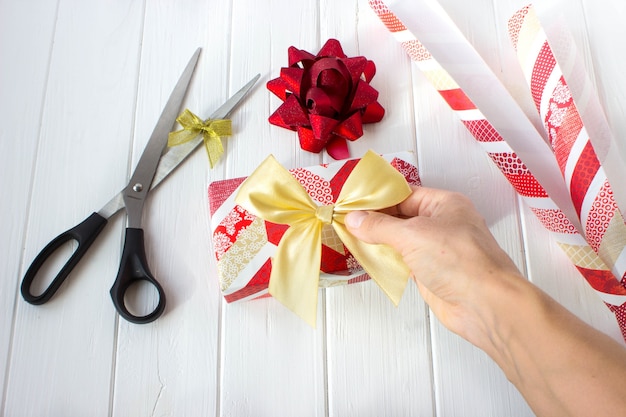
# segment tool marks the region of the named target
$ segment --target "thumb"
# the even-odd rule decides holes
[[[398,249],[398,244],[402,241],[402,237],[406,232],[404,225],[405,220],[382,213],[373,211],[354,211],[346,214],[345,223],[349,232],[359,239],[367,243],[374,244],[386,244]]]

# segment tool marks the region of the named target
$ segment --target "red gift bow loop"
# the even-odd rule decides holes
[[[375,123],[381,120],[384,115],[384,109],[377,101],[379,92],[368,84],[376,72],[375,64],[364,57],[347,57],[336,39],[329,39],[316,56],[291,46],[288,51],[289,67],[281,69],[280,77],[269,81],[266,87],[284,102],[268,119],[271,124],[297,132],[301,148],[308,151],[317,153],[324,149],[335,159],[344,159],[350,157],[346,140],[355,141],[363,135],[362,124],[367,123]]]

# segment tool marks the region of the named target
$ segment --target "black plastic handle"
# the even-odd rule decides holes
[[[164,312],[166,300],[165,294],[162,288],[150,272],[146,258],[144,243],[144,234],[143,229],[133,228],[127,228],[124,247],[119,270],[117,277],[110,291],[113,302],[119,314],[131,323],[143,324],[151,322],[157,319]],[[133,314],[127,309],[124,298],[126,293],[130,286],[141,281],[146,281],[152,285],[157,289],[159,297],[158,304],[152,312],[144,316],[137,316]]]
[[[28,269],[23,279],[21,287],[21,292],[24,299],[28,302],[35,305],[40,305],[45,303],[50,300],[70,273],[87,251],[91,245],[107,223],[107,219],[99,214],[94,212],[89,217],[79,224],[72,228],[62,233],[45,246],[42,250],[36,257]],[[71,240],[78,242],[78,247],[59,272],[47,288],[39,295],[32,294],[31,287],[39,271],[44,264],[54,253],[58,249]]]

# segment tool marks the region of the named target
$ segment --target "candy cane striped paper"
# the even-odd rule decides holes
[[[369,0],[370,6],[393,35],[401,44],[413,61],[437,90],[474,137],[478,141],[547,230],[551,232],[557,242],[577,267],[580,272],[615,314],[623,334],[626,340],[626,290],[616,279],[609,267],[578,231],[587,230],[574,225],[571,220],[550,197],[543,186],[509,145],[507,141],[485,117],[450,75],[386,5],[382,0]],[[510,22],[512,28],[522,28],[522,15],[516,15]],[[580,213],[583,207],[580,196],[574,203],[577,219],[581,219]],[[566,184],[571,195],[572,186],[579,196],[581,187],[588,191],[589,187],[570,183]],[[604,193],[595,193],[600,198],[599,205],[606,208],[607,189],[603,188]],[[587,220],[591,211],[588,207],[595,207],[597,200],[584,204],[586,215],[581,218]],[[547,82],[551,78],[545,75],[544,71],[538,70],[536,82]],[[520,30],[512,29],[512,38],[519,44]],[[533,97],[542,96],[540,92],[541,88],[535,88]],[[603,234],[597,228],[595,236]],[[614,261],[608,265],[616,265]],[[568,130],[564,129],[562,135]]]
[[[533,7],[527,6],[516,13],[509,21],[509,32],[537,109],[545,126],[553,150],[585,233],[586,241],[608,268],[602,274],[601,280],[596,285],[604,283],[605,290],[610,286],[609,292],[617,296],[626,294],[624,287],[626,275],[626,226],[613,195],[613,191],[604,169],[601,164],[591,139],[584,125],[568,85]],[[613,297],[613,303],[608,303],[609,307],[616,313],[620,322],[620,327],[624,330],[626,305],[617,297]],[[576,264],[579,269],[584,269],[585,265]]]

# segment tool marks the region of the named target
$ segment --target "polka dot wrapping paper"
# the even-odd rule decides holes
[[[272,265],[271,259],[288,226],[269,222],[255,216],[235,203],[235,197],[245,177],[212,182],[208,191],[213,249],[216,260],[221,288],[226,301],[231,302],[260,298],[269,296],[268,289]],[[320,268],[319,287],[331,287],[361,282],[371,279],[345,247],[330,225],[325,225],[322,231],[322,256]],[[321,206],[335,203],[346,180],[360,159],[352,159],[309,167],[288,170],[305,189],[315,203]],[[403,175],[410,185],[420,185],[415,155],[410,152],[391,153],[381,156]]]
[[[533,8],[526,6],[509,19],[509,36],[516,51],[537,110],[542,120],[549,143],[549,156],[559,169],[547,176],[541,164],[529,157],[523,158],[516,152],[512,138],[500,132],[464,90],[459,85],[446,67],[434,58],[434,50],[429,50],[413,33],[417,19],[425,15],[417,11],[411,15],[411,25],[400,20],[394,10],[401,10],[404,18],[411,5],[395,0],[392,10],[383,0],[369,0],[370,6],[390,32],[401,44],[414,63],[424,74],[491,158],[539,220],[552,235],[590,285],[615,315],[623,335],[626,340],[626,226],[613,192],[610,179],[596,152],[599,140],[592,141],[575,104],[576,98],[570,89],[549,41]],[[545,179],[562,182],[558,186],[563,190],[557,203],[554,193],[548,192]],[[568,51],[573,49],[572,40],[561,37],[558,41],[559,46],[564,43]],[[581,79],[580,72],[585,70],[578,66],[576,80]],[[396,9],[398,2],[405,5]]]

